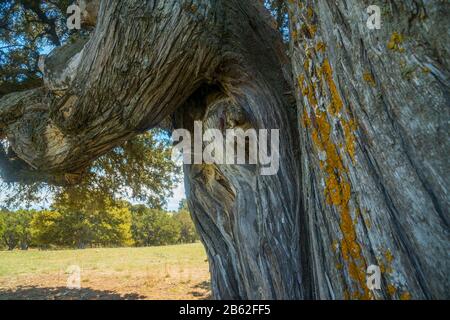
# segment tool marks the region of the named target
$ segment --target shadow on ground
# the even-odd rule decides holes
[[[13,289],[0,289],[0,300],[129,300],[144,299],[145,297],[135,293],[121,295],[121,294],[112,291],[102,290],[96,290],[88,288],[74,289],[69,289],[65,287],[52,287],[20,286]]]
[[[200,298],[203,300],[207,300],[211,299],[211,295],[209,294],[205,296],[204,290],[206,290],[210,292],[211,288],[211,282],[209,281],[204,281],[198,284],[193,287],[194,290],[189,293],[193,295],[192,296]]]

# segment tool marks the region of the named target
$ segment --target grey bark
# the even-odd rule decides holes
[[[261,176],[257,165],[185,165],[186,187],[191,211],[209,257],[214,297],[236,299],[447,298],[450,286],[446,273],[449,269],[448,200],[448,43],[448,4],[444,2],[393,1],[383,5],[383,30],[369,32],[365,23],[366,4],[360,1],[290,1],[292,70],[280,36],[260,1],[212,0],[122,1],[100,2],[96,27],[91,34],[52,53],[45,61],[45,88],[10,95],[0,99],[0,138],[8,138],[11,150],[0,154],[3,176],[10,180],[28,181],[41,179],[54,183],[76,183],[93,160],[118,144],[160,123],[169,117],[174,128],[182,127],[192,130],[193,121],[201,120],[205,128],[260,128],[281,130],[280,169],[276,176]],[[366,269],[372,263],[382,268],[382,290],[369,291],[365,285]],[[90,26],[98,13],[91,7],[84,15]]]
[[[449,203],[448,184],[449,170],[448,153],[450,149],[448,133],[449,109],[449,3],[445,1],[390,1],[379,3],[364,1],[320,1],[288,1],[294,38],[291,44],[294,78],[297,82],[298,111],[302,157],[302,195],[310,245],[307,258],[312,266],[312,291],[315,298],[440,298],[449,297]],[[372,263],[382,268],[382,290],[368,291],[365,285],[365,268]],[[382,26],[380,30],[370,30],[366,25],[366,8],[372,4],[379,4],[382,14]]]

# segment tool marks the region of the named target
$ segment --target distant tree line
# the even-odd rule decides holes
[[[144,205],[138,205],[134,206],[124,202],[118,203],[104,203],[100,205],[94,201],[81,204],[75,207],[63,199],[58,199],[49,210],[22,210],[14,211],[0,210],[0,248],[11,250],[16,249],[26,250],[31,247],[43,249],[68,248],[106,247],[123,246],[153,246],[195,242],[199,239],[189,212],[185,206],[181,206],[177,212],[168,212],[161,209],[150,208]]]

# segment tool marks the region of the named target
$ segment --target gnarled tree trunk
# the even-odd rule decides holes
[[[427,298],[448,297],[449,239],[448,151],[449,89],[449,3],[444,1],[388,1],[380,4],[382,24],[381,30],[370,30],[366,24],[366,9],[371,3],[363,1],[289,1],[293,39],[291,45],[294,77],[297,83],[298,112],[302,158],[302,195],[307,223],[309,248],[307,257],[312,267],[312,288],[315,298],[347,298]],[[380,266],[382,273],[382,290],[368,291],[366,284],[366,267],[371,264]]]
[[[214,298],[251,299],[430,298],[447,297],[450,286],[445,272],[449,270],[448,199],[447,189],[448,117],[448,5],[444,2],[407,1],[383,5],[383,28],[370,31],[365,24],[366,4],[356,0],[334,1],[288,1],[291,21],[291,46],[292,70],[281,39],[260,1],[163,0],[115,0],[100,2],[96,28],[87,39],[81,39],[52,53],[45,61],[46,87],[7,96],[0,100],[0,136],[8,139],[12,150],[0,154],[5,179],[24,181],[43,179],[55,183],[76,183],[92,160],[124,141],[170,117],[175,128],[193,129],[193,121],[201,121],[204,128],[280,129],[280,169],[276,175],[261,176],[258,165],[185,165],[186,189],[193,216],[207,250],[211,268]],[[382,271],[382,288],[370,292],[365,283],[367,265],[379,265]],[[98,12],[84,15],[91,22]]]

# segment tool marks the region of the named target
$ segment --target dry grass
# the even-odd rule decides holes
[[[170,246],[142,248],[114,248],[50,251],[31,250],[27,251],[0,252],[0,299],[205,299],[209,298],[209,272],[204,249],[200,243],[193,244]],[[78,265],[81,269],[81,290],[74,289],[70,290],[66,287],[68,275],[66,271],[70,265]]]

